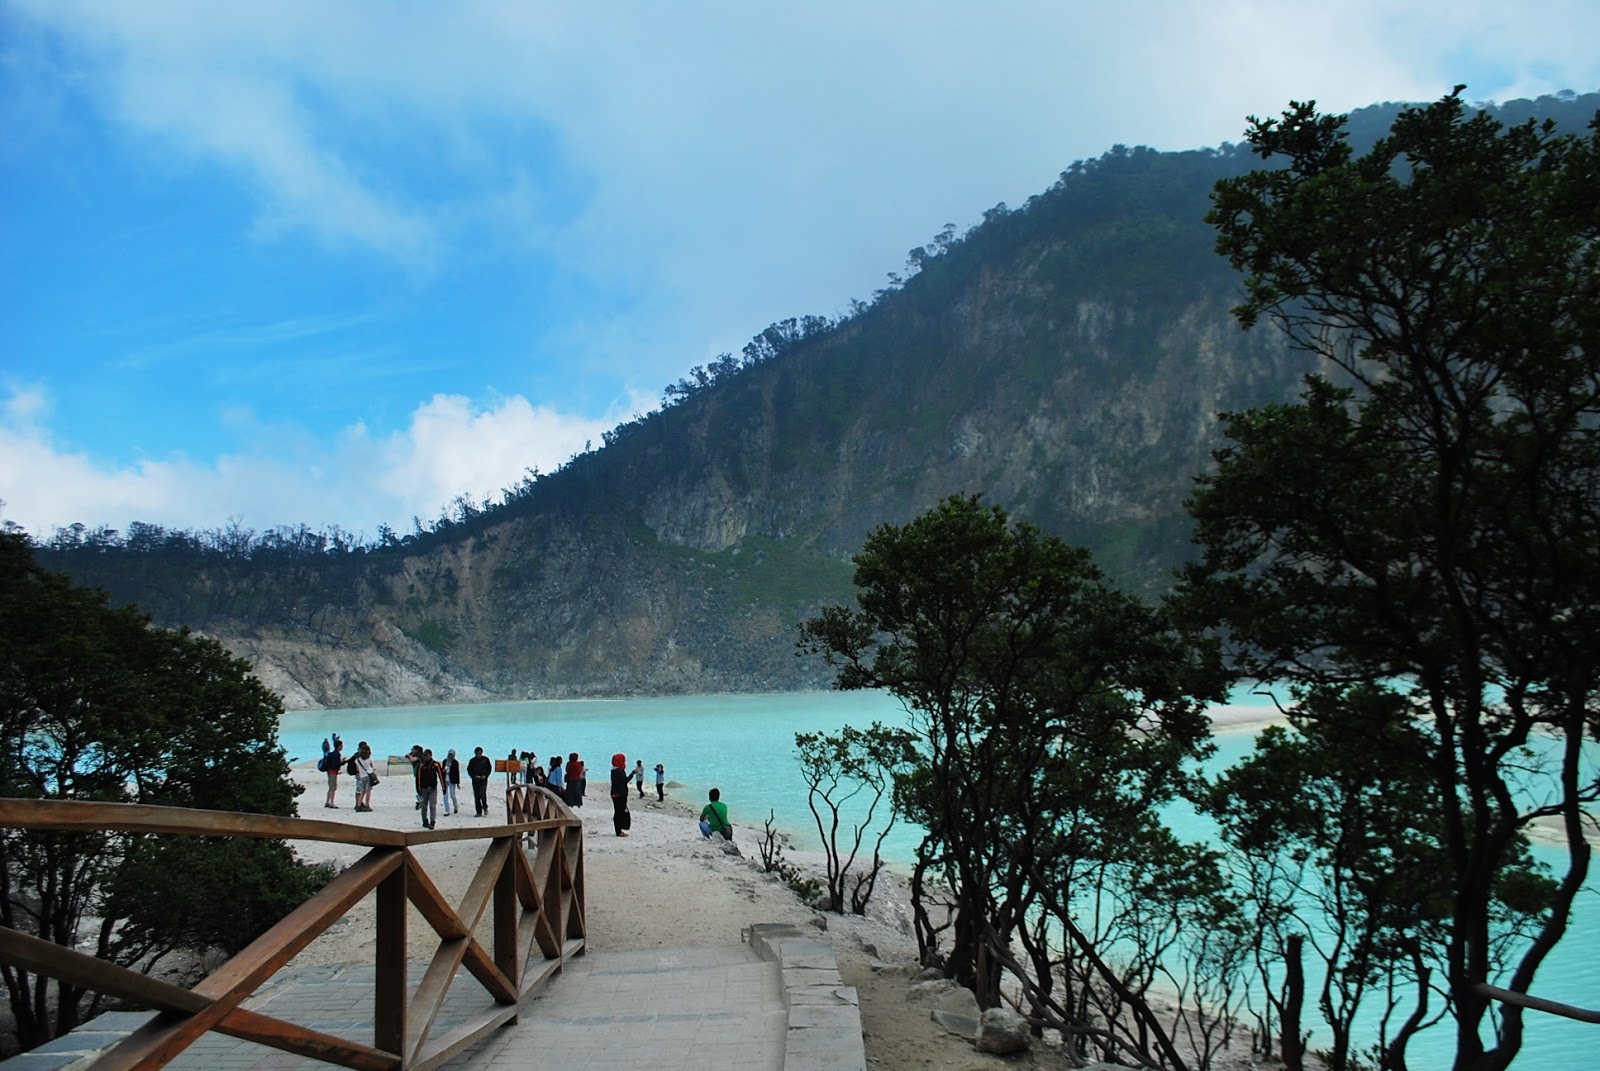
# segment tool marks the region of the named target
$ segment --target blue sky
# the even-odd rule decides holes
[[[1386,100],[1433,100],[1463,81],[1476,101],[1600,87],[1600,3],[1544,2],[1528,17],[1506,3],[1026,2],[610,3],[0,2],[0,517],[41,536],[72,522],[121,528],[136,520],[192,529],[308,523],[366,534],[437,517],[455,496],[495,497],[530,468],[552,469],[617,422],[658,406],[662,386],[788,315],[836,315],[874,290],[948,222],[964,231],[996,202],[1022,203],[1070,164],[1122,143],[1181,150],[1239,140],[1246,114],[1273,114],[1295,98],[1342,110]]]

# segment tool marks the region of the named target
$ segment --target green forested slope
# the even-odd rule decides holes
[[[1267,329],[1243,333],[1228,312],[1240,289],[1202,220],[1214,181],[1256,165],[1240,148],[1171,153],[1118,147],[1097,160],[1072,166],[1052,188],[1014,209],[998,205],[964,236],[948,228],[910,256],[904,275],[836,321],[808,316],[768,327],[741,354],[716,357],[667,388],[664,408],[607,433],[604,445],[485,504],[463,500],[432,525],[364,547],[333,531],[169,533],[148,524],[127,533],[65,531],[41,548],[41,560],[142,606],[162,623],[193,625],[250,659],[291,706],[417,702],[463,698],[792,688],[824,685],[827,675],[792,654],[797,620],[849,592],[849,557],[878,522],[903,522],[953,492],[982,493],[1020,518],[1092,548],[1111,576],[1137,591],[1159,591],[1189,551],[1183,502],[1217,435],[1216,413],[1293,395],[1310,364]],[[1600,100],[1523,101],[1506,109],[1586,121]],[[1351,135],[1360,143],[1386,128],[1391,106],[1354,114]]]

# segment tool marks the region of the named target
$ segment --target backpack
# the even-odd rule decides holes
[[[324,753],[322,757],[318,759],[316,766],[317,772],[327,772],[328,765],[328,761],[330,757],[330,753]]]
[[[352,775],[358,774],[358,769],[356,760],[353,755],[345,764],[345,770],[347,774]]]

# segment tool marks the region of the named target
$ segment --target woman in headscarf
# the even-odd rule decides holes
[[[631,814],[628,807],[628,790],[630,775],[626,767],[625,754],[617,753],[612,756],[612,767],[610,771],[610,792],[614,809],[614,826],[617,837],[626,837],[631,826]]]

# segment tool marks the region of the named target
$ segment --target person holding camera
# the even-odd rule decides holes
[[[415,795],[415,809],[420,810],[422,806],[423,796],[420,778],[420,765],[422,761],[424,750],[420,744],[414,744],[412,748],[407,754],[406,759],[412,769]]]

